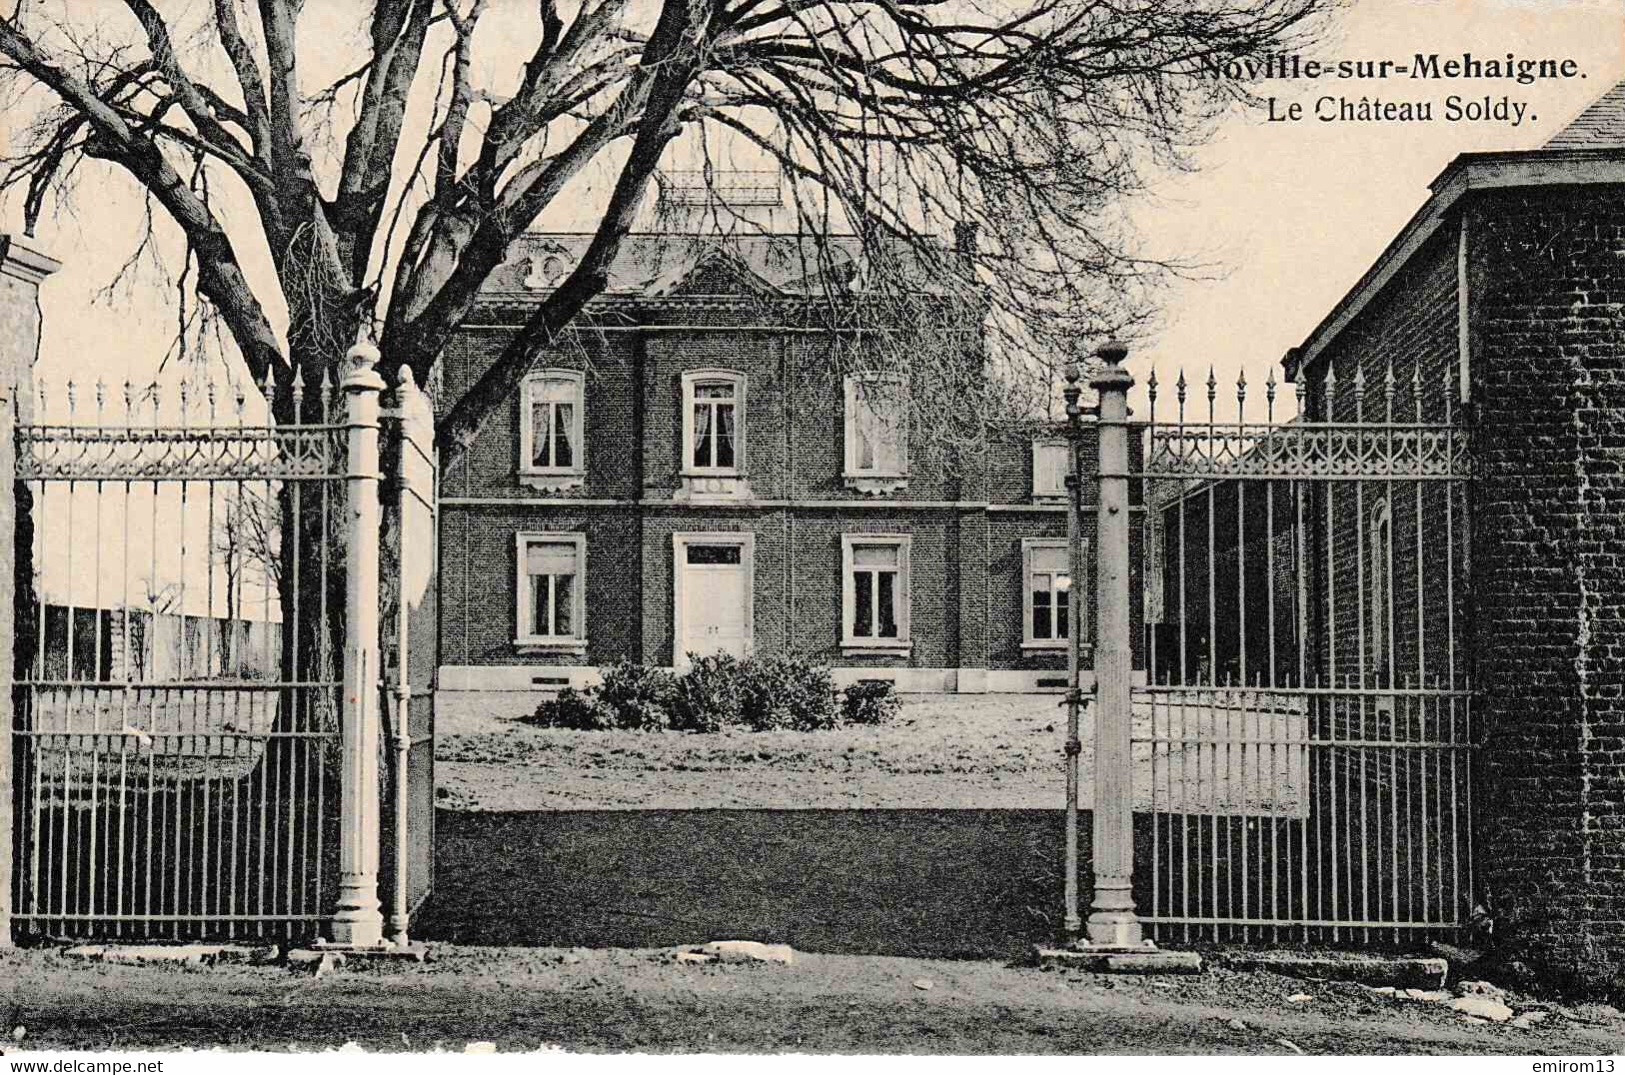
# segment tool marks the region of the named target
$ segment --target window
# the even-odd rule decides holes
[[[743,471],[744,442],[745,382],[743,376],[725,371],[702,371],[684,374],[684,470],[689,473],[733,475]]]
[[[1023,552],[1025,589],[1024,612],[1024,646],[1031,648],[1062,648],[1067,642],[1071,628],[1070,603],[1071,577],[1069,549],[1064,539],[1023,539]]]
[[[585,473],[583,426],[583,381],[580,372],[565,370],[543,370],[532,374],[524,381],[520,420],[521,474],[546,478],[579,476]]]
[[[585,646],[585,536],[580,534],[532,534],[517,535],[518,574],[516,642],[532,644],[581,648]]]
[[[1067,496],[1066,480],[1070,473],[1071,463],[1068,441],[1060,439],[1038,439],[1032,443],[1033,473],[1032,495],[1034,499],[1061,499]]]
[[[897,535],[843,535],[843,646],[852,649],[908,650],[909,646],[909,570],[910,538]]]
[[[845,378],[845,476],[849,479],[904,477],[908,471],[909,402],[906,384],[898,377],[876,374],[859,374]]]
[[[1366,583],[1369,589],[1368,634],[1372,647],[1372,670],[1376,673],[1378,686],[1391,686],[1392,668],[1390,649],[1394,609],[1392,566],[1391,517],[1387,503],[1383,500],[1372,511],[1367,536],[1369,551]]]

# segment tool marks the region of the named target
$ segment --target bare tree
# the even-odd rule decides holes
[[[239,655],[238,641],[247,637],[247,613],[252,603],[245,594],[257,591],[268,610],[272,596],[282,593],[282,506],[269,490],[262,491],[243,483],[224,493],[225,501],[215,521],[213,552],[224,574],[225,626],[222,635],[222,664],[228,671],[234,669]]]
[[[29,117],[0,181],[21,191],[30,221],[83,195],[70,180],[87,159],[108,163],[178,226],[187,248],[179,276],[226,329],[256,382],[314,375],[364,331],[377,334],[387,366],[408,365],[422,382],[513,240],[560,200],[592,198],[593,239],[489,369],[441,415],[438,434],[449,465],[516,385],[537,349],[556,342],[605,288],[609,270],[663,163],[709,157],[721,139],[749,147],[785,171],[810,231],[838,223],[865,243],[865,289],[882,294],[887,267],[940,259],[940,233],[955,225],[980,234],[973,262],[945,262],[984,302],[984,330],[1007,335],[1014,350],[1064,353],[1064,341],[1120,328],[1140,314],[1139,290],[1167,266],[1142,256],[1118,209],[1154,167],[1179,166],[1220,109],[1245,89],[1208,73],[1225,61],[1291,45],[1324,0],[534,0],[350,0],[363,44],[339,76],[324,81],[307,71],[315,11],[331,26],[340,0],[14,0],[0,23],[0,52],[13,80],[10,114]],[[928,389],[954,400],[967,376],[955,362]],[[276,279],[258,282],[245,268],[247,253],[267,253]],[[582,178],[595,168],[614,178],[583,194]],[[491,62],[519,40],[514,64]],[[890,292],[911,290],[903,273]]]

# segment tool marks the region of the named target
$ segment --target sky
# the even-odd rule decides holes
[[[1625,77],[1625,0],[1347,0],[1323,41],[1304,58],[1409,60],[1416,53],[1574,59],[1579,77],[1522,85],[1508,81],[1363,80],[1262,82],[1256,89],[1283,109],[1298,101],[1311,116],[1315,99],[1324,95],[1435,102],[1433,122],[1269,122],[1264,108],[1237,107],[1220,123],[1210,144],[1195,154],[1196,172],[1161,177],[1133,209],[1151,252],[1204,263],[1203,278],[1176,282],[1164,293],[1155,330],[1136,342],[1129,364],[1140,379],[1154,366],[1167,384],[1180,364],[1205,380],[1210,365],[1228,385],[1240,370],[1257,386],[1290,345],[1297,345],[1367,268],[1428,195],[1427,184],[1460,152],[1536,148],[1608,87]],[[132,251],[138,235],[139,200],[86,185],[74,220],[43,221],[35,244],[64,265],[41,291],[45,324],[38,370],[48,379],[150,380],[174,333],[172,300],[137,284],[110,298],[97,297]],[[1450,94],[1524,103],[1522,122],[1446,122],[1442,102]],[[9,205],[4,224],[20,231],[20,215]]]
[[[1149,369],[1170,386],[1181,365],[1200,383],[1213,368],[1228,394],[1238,372],[1247,375],[1249,419],[1262,416],[1264,379],[1289,347],[1299,344],[1376,258],[1428,195],[1428,184],[1458,153],[1537,148],[1611,85],[1625,78],[1625,0],[1350,0],[1308,57],[1324,61],[1382,59],[1408,64],[1416,53],[1572,59],[1577,77],[1524,85],[1503,81],[1441,82],[1407,79],[1331,81],[1284,80],[1257,86],[1283,116],[1295,101],[1306,109],[1302,122],[1271,122],[1265,107],[1239,107],[1222,121],[1191,173],[1164,177],[1133,209],[1151,253],[1207,263],[1203,278],[1178,282],[1166,291],[1154,329],[1135,343],[1128,365],[1139,381],[1134,404],[1140,406]],[[95,187],[87,177],[75,219],[43,221],[34,244],[64,265],[41,289],[44,324],[38,371],[51,384],[77,378],[81,411],[90,407],[96,378],[109,381],[111,406],[118,409],[123,380],[151,381],[174,335],[172,296],[141,283],[101,297],[139,237],[139,200],[114,188]],[[102,605],[127,585],[118,557],[70,536],[106,511],[130,522],[134,547],[154,544],[146,533],[178,513],[114,499],[101,504],[54,505],[41,529],[47,580],[72,579],[76,603]],[[1321,122],[1313,117],[1317,97],[1434,102],[1434,122]],[[165,543],[169,565],[155,561],[148,572],[156,586],[197,575],[181,559],[208,559],[207,505],[195,504],[185,525],[189,540]],[[1521,122],[1450,122],[1443,118],[1444,99],[1451,94],[1524,104]],[[183,603],[187,611],[220,613],[216,586],[192,584]],[[57,386],[47,402],[58,418],[66,396]],[[232,421],[229,393],[221,396],[222,414]],[[1275,417],[1291,416],[1289,391]],[[20,215],[11,215],[3,223],[20,231]]]
[[[1625,0],[1358,0],[1335,21],[1327,42],[1304,57],[1409,61],[1416,52],[1574,59],[1583,77],[1525,85],[1485,80],[1451,82],[1402,78],[1325,82],[1284,81],[1275,92],[1280,112],[1297,100],[1309,116],[1319,96],[1375,97],[1394,102],[1434,100],[1433,122],[1269,122],[1263,109],[1236,110],[1197,157],[1199,172],[1170,179],[1137,212],[1149,242],[1172,253],[1203,256],[1218,269],[1213,278],[1179,283],[1166,296],[1158,330],[1130,356],[1129,365],[1141,380],[1154,366],[1161,384],[1171,384],[1177,366],[1205,380],[1210,363],[1224,385],[1246,371],[1250,414],[1269,367],[1304,339],[1373,262],[1429,195],[1428,184],[1461,152],[1536,149],[1603,92],[1625,77]],[[1452,92],[1471,99],[1508,97],[1528,104],[1522,123],[1445,121],[1441,104]]]

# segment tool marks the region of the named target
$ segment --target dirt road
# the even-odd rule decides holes
[[[350,966],[320,978],[274,966],[221,966],[195,970],[79,964],[42,950],[0,953],[0,1031],[25,1026],[24,1044],[34,1049],[222,1047],[309,1051],[353,1042],[370,1051],[462,1051],[470,1041],[491,1041],[502,1051],[558,1047],[574,1051],[810,1052],[971,1054],[1094,1053],[1422,1053],[1600,1054],[1617,1052],[1625,1041],[1625,1017],[1605,1006],[1558,1007],[1533,1029],[1468,1024],[1443,1005],[1397,1000],[1360,987],[1217,970],[1195,978],[1139,978],[1051,972],[999,963],[797,953],[795,965],[678,966],[647,950],[487,949],[439,944],[427,965]]]

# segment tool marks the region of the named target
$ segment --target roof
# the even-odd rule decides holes
[[[1544,144],[1547,149],[1625,148],[1625,80],[1622,80],[1588,106],[1571,122]]]
[[[874,256],[856,236],[766,233],[720,235],[666,232],[644,232],[627,235],[611,267],[603,297],[652,299],[718,295],[786,298],[818,296],[850,289],[861,290]],[[512,245],[504,262],[487,278],[481,295],[510,302],[519,297],[541,299],[575,266],[593,238],[589,233],[527,233]],[[942,247],[943,261],[935,274],[924,264],[932,255],[900,242],[892,247],[902,274],[919,282],[922,290],[942,290],[924,285],[946,265],[947,247]]]
[[[1610,88],[1539,149],[1460,154],[1430,183],[1430,197],[1384,250],[1380,256],[1298,347],[1290,348],[1282,360],[1289,382],[1314,362],[1374,295],[1378,294],[1421,247],[1445,223],[1449,212],[1462,197],[1473,191],[1501,187],[1571,184],[1625,184],[1625,84],[1624,80]]]

